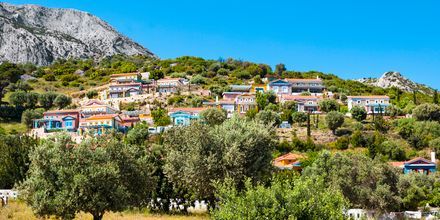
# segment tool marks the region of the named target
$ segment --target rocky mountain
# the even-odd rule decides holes
[[[433,89],[427,86],[422,84],[416,83],[405,77],[400,73],[399,72],[389,71],[391,72],[386,72],[379,78],[365,78],[357,80],[363,83],[383,88],[387,88],[396,87],[404,91],[411,92],[415,90],[416,90],[423,93],[429,94],[433,92]]]
[[[117,54],[122,54],[131,55],[140,54],[150,56],[155,56],[152,52],[119,33],[107,23],[100,19],[88,13],[70,9],[57,9],[49,8],[33,5],[13,5],[6,3],[0,3],[0,61],[8,61],[16,63],[23,63],[28,62],[40,65],[45,65],[49,64],[58,58],[97,58]]]

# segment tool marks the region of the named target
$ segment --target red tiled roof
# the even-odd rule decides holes
[[[64,113],[79,113],[79,110],[75,109],[65,109],[63,110],[52,110],[44,112],[44,114],[49,114]]]
[[[394,167],[403,167],[405,162],[404,161],[398,162],[400,161],[396,162],[388,162],[388,164]]]
[[[306,158],[303,155],[299,154],[292,153],[288,153],[286,154],[276,158],[274,161],[290,160],[296,160]]]
[[[381,99],[379,98],[388,99],[390,98],[387,96],[374,95],[370,96],[347,96],[347,98],[376,98]]]
[[[86,120],[94,120],[107,119],[111,119],[119,115],[117,114],[106,114],[104,115],[94,115],[90,117],[85,119]]]
[[[171,108],[169,109],[169,113],[180,111],[191,112],[200,112],[209,108],[203,107],[192,108],[188,107],[181,107],[179,108]]]
[[[135,72],[133,73],[127,73],[113,74],[109,77],[113,77],[112,78],[114,77],[125,76],[137,75],[140,73]]]
[[[284,80],[291,82],[322,82],[322,79],[318,79],[314,78],[315,79],[310,79],[294,78],[287,78]]]
[[[296,100],[301,99],[310,100],[314,99],[313,100],[321,99],[319,97],[315,96],[309,96],[293,95],[283,95],[281,98],[285,100]]]

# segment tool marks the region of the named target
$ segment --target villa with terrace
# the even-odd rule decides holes
[[[368,114],[372,114],[385,113],[385,112],[387,108],[390,104],[390,98],[387,96],[348,96],[347,98],[348,108],[349,112],[354,106],[358,106],[364,108],[367,112]]]
[[[80,118],[80,114],[79,110],[55,110],[49,111],[43,113],[43,119],[37,119],[33,121],[33,129],[44,129],[45,133],[51,132],[62,131],[75,132],[78,128]]]
[[[291,102],[295,102],[297,107],[297,111],[300,112],[309,112],[313,113],[318,112],[320,111],[319,107],[319,103],[322,99],[321,97],[313,96],[290,95],[280,95],[279,98],[281,103]]]
[[[297,79],[293,78],[281,79],[276,79],[268,83],[267,89],[272,91],[279,95],[284,94],[288,94],[299,95],[303,93],[309,93],[315,95],[322,94],[325,88],[323,81],[318,77],[315,79]]]
[[[200,119],[200,112],[208,108],[201,108],[175,108],[169,109],[168,113],[170,117],[172,120],[173,125],[180,126],[188,126],[190,125],[192,121]]]

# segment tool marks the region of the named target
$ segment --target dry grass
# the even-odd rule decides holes
[[[208,215],[191,215],[187,216],[179,215],[161,215],[151,214],[147,212],[131,212],[113,213],[107,213],[103,216],[105,220],[166,220],[204,220],[210,219]],[[23,203],[19,202],[11,201],[6,207],[0,208],[0,220],[38,220],[39,218],[35,217],[30,208]],[[75,220],[76,219],[81,220],[91,220],[94,218],[89,214],[81,213],[76,216]]]
[[[19,132],[21,133],[25,133],[27,130],[26,126],[24,124],[17,122],[0,122],[0,128],[4,129],[7,133],[9,133],[13,131]]]

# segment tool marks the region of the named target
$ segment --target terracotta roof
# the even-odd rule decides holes
[[[287,78],[284,80],[291,82],[322,82],[322,79],[315,79],[317,78],[310,79],[294,78]]]
[[[396,162],[388,162],[388,164],[394,167],[399,167],[399,168],[403,167],[405,162],[404,161],[398,162],[400,161]]]
[[[277,161],[288,160],[297,160],[305,158],[306,157],[300,154],[290,153],[288,153],[286,154],[276,158],[274,161],[279,162]]]
[[[422,157],[419,157],[415,158],[405,162],[405,164],[410,164],[420,160],[427,163],[434,164],[435,164],[435,163],[429,160]]]
[[[85,119],[85,120],[89,121],[87,120],[96,120],[107,119],[111,119],[119,115],[117,114],[106,114],[104,115],[94,115],[90,117]]]
[[[371,95],[373,96],[347,96],[347,98],[366,98],[364,99],[369,98],[378,98],[381,99],[379,98],[388,99],[390,98],[387,96]]]
[[[63,113],[79,113],[79,110],[75,109],[65,109],[63,110],[52,110],[44,112],[44,114],[48,114]]]
[[[180,108],[173,108],[169,109],[169,113],[178,112],[178,111],[191,112],[200,112],[209,108],[204,107],[191,108],[189,107],[182,107]]]
[[[309,100],[313,99],[315,100],[320,99],[319,97],[315,96],[309,96],[293,95],[284,95],[282,96],[281,97],[281,98],[287,100],[285,99],[290,100],[304,99]]]
[[[165,78],[157,80],[157,82],[168,81],[179,81],[183,79],[181,78]]]
[[[113,74],[109,77],[112,77],[113,79],[113,77],[126,76],[138,75],[140,73],[135,72],[133,73],[127,73]]]
[[[117,84],[111,84],[110,87],[114,87],[129,86],[141,86],[141,83],[119,83]]]
[[[90,100],[85,104],[82,106],[88,106],[93,104],[102,105],[106,105],[104,103],[98,100],[93,99],[91,100]]]

